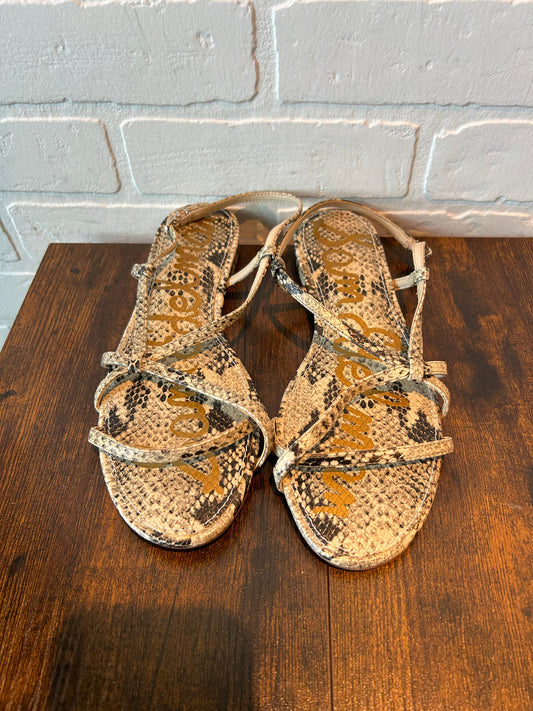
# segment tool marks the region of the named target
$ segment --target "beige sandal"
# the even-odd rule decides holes
[[[272,447],[272,426],[246,370],[226,340],[223,331],[244,313],[268,268],[277,235],[291,220],[273,228],[254,260],[230,279],[230,272],[239,242],[239,226],[234,209],[243,202],[254,203],[255,213],[268,213],[271,205],[291,207],[295,215],[300,214],[301,202],[289,194],[265,192],[243,194],[211,204],[194,205],[173,212],[160,226],[146,264],[135,266],[132,273],[139,280],[135,310],[116,351],[104,354],[102,364],[110,370],[96,391],[95,405],[99,413],[99,425],[90,432],[89,441],[98,447],[105,480],[115,506],[128,525],[142,537],[161,546],[184,549],[202,546],[219,536],[232,522],[243,501],[254,470],[262,464]],[[221,316],[226,287],[243,279],[256,268],[257,272],[246,301],[231,313]]]
[[[359,204],[333,199],[313,206],[292,224],[284,236],[279,255],[294,236],[298,266],[305,289],[288,277],[281,259],[274,259],[271,268],[280,285],[316,317],[312,344],[297,373],[285,391],[276,425],[276,448],[279,459],[274,470],[275,483],[282,492],[301,533],[314,552],[333,565],[352,570],[370,568],[387,562],[407,547],[424,522],[434,498],[443,454],[452,451],[452,441],[441,433],[441,411],[434,396],[439,395],[443,401],[442,416],[447,412],[449,394],[438,378],[446,374],[445,362],[423,362],[422,347],[422,311],[428,274],[425,264],[426,248],[386,218]],[[387,228],[393,237],[413,254],[414,272],[395,281],[391,278],[382,245],[367,218]],[[418,305],[409,331],[394,291],[417,285]]]

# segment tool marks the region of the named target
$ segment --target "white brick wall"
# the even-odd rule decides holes
[[[242,101],[252,98],[256,77],[252,51],[253,30],[251,6],[227,0],[197,0],[197,2],[166,2],[154,5],[115,2],[78,4],[72,2],[15,4],[2,6],[2,42],[0,46],[0,64],[11,68],[0,86],[0,98],[6,102],[81,101],[160,105],[196,103],[215,100]]]
[[[7,191],[59,192],[78,193],[113,193],[120,189],[112,155],[109,149],[105,128],[101,122],[89,119],[64,118],[58,119],[5,119],[0,122],[0,190]]]
[[[319,0],[295,4],[275,10],[279,74],[279,95],[281,100],[292,102],[319,102],[353,104],[457,104],[516,105],[517,101],[526,106],[532,106],[531,75],[533,60],[533,17],[530,6],[480,0],[452,0],[444,3],[382,0],[346,2],[342,0]]]
[[[251,190],[290,190],[308,196],[357,194],[363,197],[403,197],[407,191],[417,127],[403,123],[376,122],[372,125],[361,121],[259,120],[236,122],[144,119],[127,122],[123,127],[124,139],[134,181],[140,192],[148,194],[167,194],[192,192],[199,195],[218,194],[222,189],[230,194]],[[380,154],[383,160],[375,160],[376,154]]]
[[[521,202],[533,202],[533,121],[522,122],[512,121],[493,121],[464,124],[456,131],[443,131],[434,137],[425,194],[436,200],[459,200],[477,202],[486,202],[502,200]]]
[[[14,230],[19,237],[25,260],[36,268],[50,242],[147,242],[165,217],[174,209],[174,203],[169,203],[160,205],[110,204],[94,202],[88,203],[71,203],[59,204],[39,202],[15,202],[9,204],[8,211]]]
[[[155,4],[128,0],[60,1],[0,0],[0,343],[14,316],[49,241],[150,241],[158,222],[176,205],[248,189],[276,188],[296,191],[309,200],[332,195],[359,198],[384,211],[417,234],[507,236],[533,236],[533,1],[480,0],[436,2],[393,0],[298,0],[286,3],[264,0],[163,0]]]

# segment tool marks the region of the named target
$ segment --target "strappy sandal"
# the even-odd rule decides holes
[[[315,204],[294,222],[280,241],[278,256],[294,236],[297,263],[305,289],[289,277],[279,256],[272,261],[272,270],[280,286],[315,316],[315,328],[311,347],[285,392],[275,426],[276,450],[279,458],[273,472],[277,486],[284,495],[301,534],[314,552],[332,565],[351,570],[373,568],[394,558],[407,547],[424,522],[434,498],[443,454],[453,451],[451,439],[441,435],[441,417],[448,410],[449,392],[438,379],[446,374],[446,363],[422,361],[422,312],[428,274],[425,264],[426,248],[386,218],[361,205],[338,199]],[[381,243],[367,217],[385,227],[398,242],[412,253],[414,269],[408,276],[392,280]],[[409,331],[394,291],[416,285],[418,302]],[[442,399],[442,409],[438,407],[436,395]]]
[[[159,227],[147,263],[134,266],[132,272],[139,282],[135,309],[116,351],[103,354],[102,364],[110,370],[96,391],[95,405],[99,413],[99,425],[90,432],[89,441],[99,448],[102,469],[111,498],[126,523],[143,538],[162,546],[181,549],[195,548],[216,539],[231,523],[243,501],[254,470],[262,464],[272,447],[272,424],[245,369],[222,332],[243,314],[268,269],[276,236],[291,220],[272,228],[264,246],[246,267],[229,278],[239,239],[239,225],[234,211],[224,209],[253,201],[257,210],[282,205],[300,213],[301,202],[289,194],[264,192],[242,194],[210,204],[198,204],[174,211]],[[230,314],[221,315],[226,287],[242,280],[256,268],[256,275],[246,300]]]

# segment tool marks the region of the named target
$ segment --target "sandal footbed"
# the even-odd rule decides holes
[[[165,449],[193,445],[221,432],[228,432],[228,443],[206,454],[159,466],[148,466],[126,461],[102,451],[100,455],[105,480],[114,503],[127,524],[145,539],[166,547],[191,548],[206,544],[220,535],[231,523],[241,505],[258,459],[258,437],[255,432],[244,437],[236,434],[232,443],[232,427],[244,417],[235,407],[146,374],[126,375],[101,402],[99,425],[108,433],[131,446],[149,449]],[[176,249],[158,270],[153,280],[148,307],[147,347],[156,348],[169,342],[179,334],[194,330],[218,317],[222,310],[226,283],[232,268],[239,240],[237,219],[230,211],[221,211],[181,228]],[[177,356],[175,366],[239,395],[245,403],[253,387],[247,372],[223,335],[218,335],[209,342],[188,348]],[[147,261],[155,259],[168,245],[169,235],[160,228]],[[119,347],[127,353],[130,346],[125,335]]]

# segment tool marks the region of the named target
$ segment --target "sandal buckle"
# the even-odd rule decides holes
[[[264,244],[257,254],[257,262],[259,263],[265,258],[271,259],[275,257],[276,253],[272,246],[273,245],[268,245]]]
[[[418,269],[413,272],[413,284],[417,284],[422,281],[427,281],[429,278],[429,269],[427,268],[420,268],[422,269]]]
[[[153,264],[149,263],[143,264],[136,264],[132,267],[131,272],[132,276],[138,280],[144,277],[151,278],[155,274],[156,268]]]

